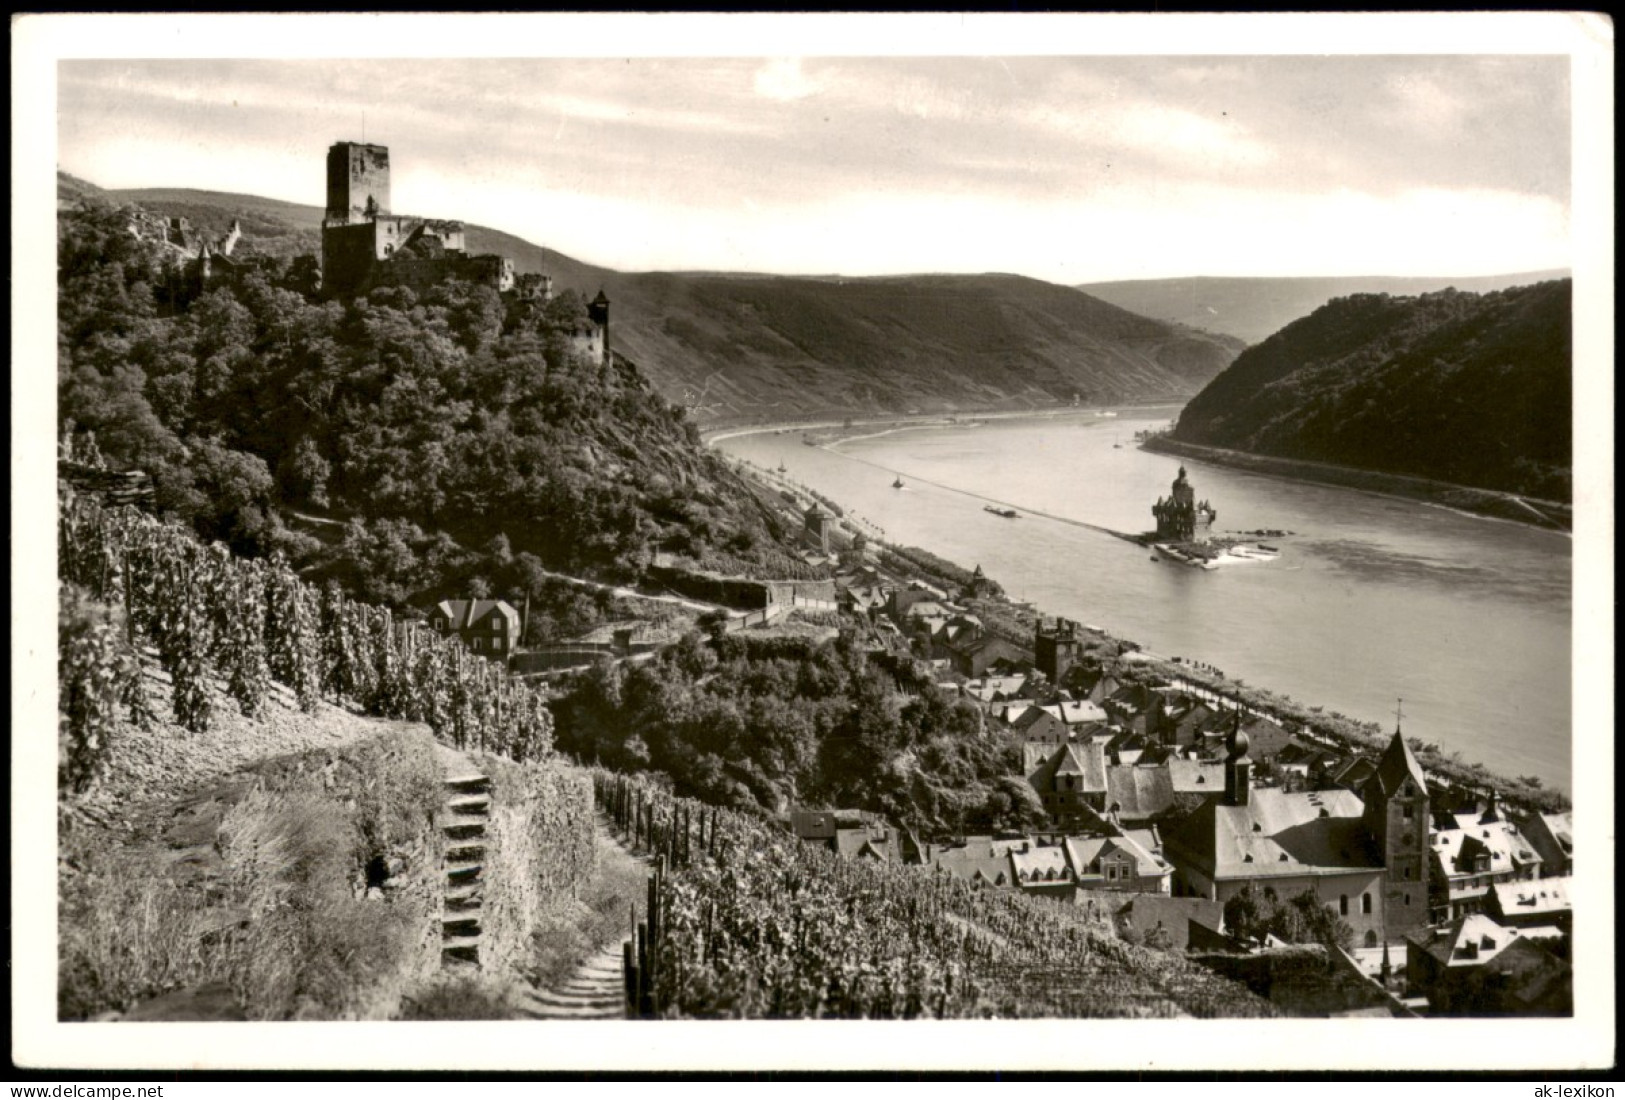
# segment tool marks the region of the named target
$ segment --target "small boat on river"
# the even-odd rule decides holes
[[[904,482],[899,475],[894,481],[892,487],[895,489],[901,489],[905,487]]]
[[[998,515],[1004,518],[1019,518],[1019,514],[1016,510],[1008,508],[999,508],[992,505],[987,505],[984,510],[991,513]]]

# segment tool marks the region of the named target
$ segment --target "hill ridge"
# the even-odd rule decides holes
[[[1195,392],[1239,352],[1242,342],[1139,316],[1069,287],[1013,273],[816,276],[737,273],[625,272],[593,265],[511,234],[467,221],[465,211],[445,211],[465,218],[469,252],[509,255],[518,272],[545,272],[562,288],[605,291],[613,304],[616,349],[638,364],[666,399],[684,402],[705,426],[833,415],[1047,408],[1079,401],[1104,404],[1140,399],[1178,399]],[[111,201],[139,203],[192,219],[201,228],[222,232],[234,216],[242,218],[246,248],[284,257],[318,251],[322,209],[278,199],[185,189],[141,188],[102,192]]]

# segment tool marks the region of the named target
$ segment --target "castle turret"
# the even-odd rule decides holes
[[[589,318],[600,329],[602,336],[603,361],[606,365],[610,362],[611,356],[609,322],[609,313],[610,301],[601,287],[598,294],[587,306]]]

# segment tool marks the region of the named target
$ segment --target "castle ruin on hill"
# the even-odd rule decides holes
[[[394,214],[390,208],[390,166],[388,146],[342,141],[329,147],[326,165],[326,209],[322,227],[322,291],[328,297],[351,297],[385,285],[421,289],[455,279],[493,288],[502,296],[512,318],[521,321],[539,315],[552,296],[552,279],[546,274],[516,273],[513,259],[495,254],[469,254],[464,222]],[[588,323],[572,335],[577,349],[606,365],[609,361],[609,300],[602,290],[588,305]]]

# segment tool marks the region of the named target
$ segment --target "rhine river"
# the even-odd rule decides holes
[[[1141,644],[1155,653],[1204,661],[1241,680],[1392,729],[1396,699],[1403,699],[1404,731],[1507,775],[1538,775],[1548,784],[1571,790],[1571,544],[1569,536],[1396,498],[1275,478],[1184,460],[1197,495],[1217,508],[1215,530],[1287,529],[1278,560],[1203,570],[1152,559],[1148,550],[1067,520],[1136,533],[1154,526],[1149,506],[1168,489],[1182,460],[1138,450],[1133,432],[1166,425],[1177,408],[1122,410],[1115,419],[1088,413],[860,433],[830,447],[806,446],[800,430],[720,437],[714,445],[727,454],[777,469],[879,527],[888,542],[919,546],[968,567],[979,564],[1010,596]],[[1008,519],[983,511],[989,500],[1018,509],[1022,518]]]

